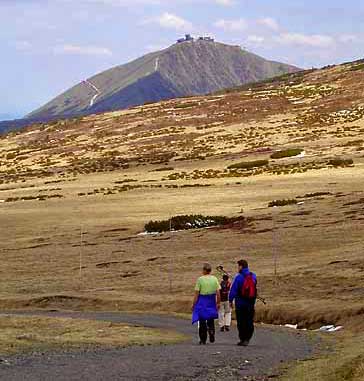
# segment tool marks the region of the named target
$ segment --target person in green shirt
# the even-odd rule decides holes
[[[215,340],[215,324],[214,320],[218,318],[218,310],[220,306],[220,285],[218,280],[215,276],[211,275],[212,268],[209,263],[205,263],[202,270],[203,274],[197,281],[195,287],[195,291],[192,308],[193,313],[192,318],[192,324],[199,322],[199,330],[200,344],[206,344],[208,334],[209,340],[212,344]]]

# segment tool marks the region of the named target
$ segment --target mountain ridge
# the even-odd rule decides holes
[[[195,41],[176,44],[157,52],[150,53],[123,65],[119,65],[95,75],[69,89],[38,109],[28,114],[26,118],[36,120],[46,120],[65,117],[79,116],[102,112],[118,110],[153,102],[184,96],[201,95],[251,82],[258,81],[286,73],[300,70],[293,66],[265,59],[238,47],[211,41]]]

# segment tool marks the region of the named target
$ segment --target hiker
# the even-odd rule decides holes
[[[205,345],[207,340],[208,335],[210,343],[215,342],[215,324],[214,320],[218,318],[218,310],[220,306],[220,295],[219,291],[220,287],[219,283],[216,277],[211,275],[212,267],[208,262],[203,265],[202,271],[203,275],[199,277],[196,283],[192,309],[192,324],[199,322],[199,332],[200,344]]]
[[[219,311],[219,324],[220,330],[221,332],[228,331],[230,330],[231,320],[231,310],[229,300],[229,292],[231,287],[231,283],[228,275],[224,273],[222,282],[220,284],[220,299],[221,299]]]
[[[255,304],[257,296],[257,276],[249,270],[248,263],[246,260],[240,260],[237,262],[238,266],[238,273],[235,277],[229,294],[230,307],[233,308],[233,303],[235,299],[236,318],[240,341],[238,343],[239,346],[247,346],[249,343],[254,333],[254,326]]]
[[[224,269],[223,265],[220,265],[216,267],[216,271],[218,276],[221,281],[224,275],[228,275],[230,278],[230,274]]]

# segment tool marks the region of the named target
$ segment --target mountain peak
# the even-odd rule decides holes
[[[64,117],[84,115],[127,108],[136,105],[184,96],[201,95],[220,90],[266,79],[274,76],[300,70],[293,66],[270,61],[242,49],[238,46],[234,46],[221,43],[208,36],[203,36],[196,39],[187,34],[184,38],[179,39],[176,43],[166,49],[148,54],[124,65],[117,66],[81,82],[54,99],[44,106],[28,115],[28,118],[36,120],[46,120]]]

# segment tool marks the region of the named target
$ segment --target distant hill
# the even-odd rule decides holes
[[[184,96],[205,94],[224,89],[262,80],[286,73],[298,71],[296,67],[281,63],[270,61],[237,47],[211,41],[195,41],[175,44],[164,50],[148,54],[127,64],[115,67],[94,76],[78,84],[27,116],[31,120],[43,121],[58,118],[84,115],[122,109],[147,103]]]

